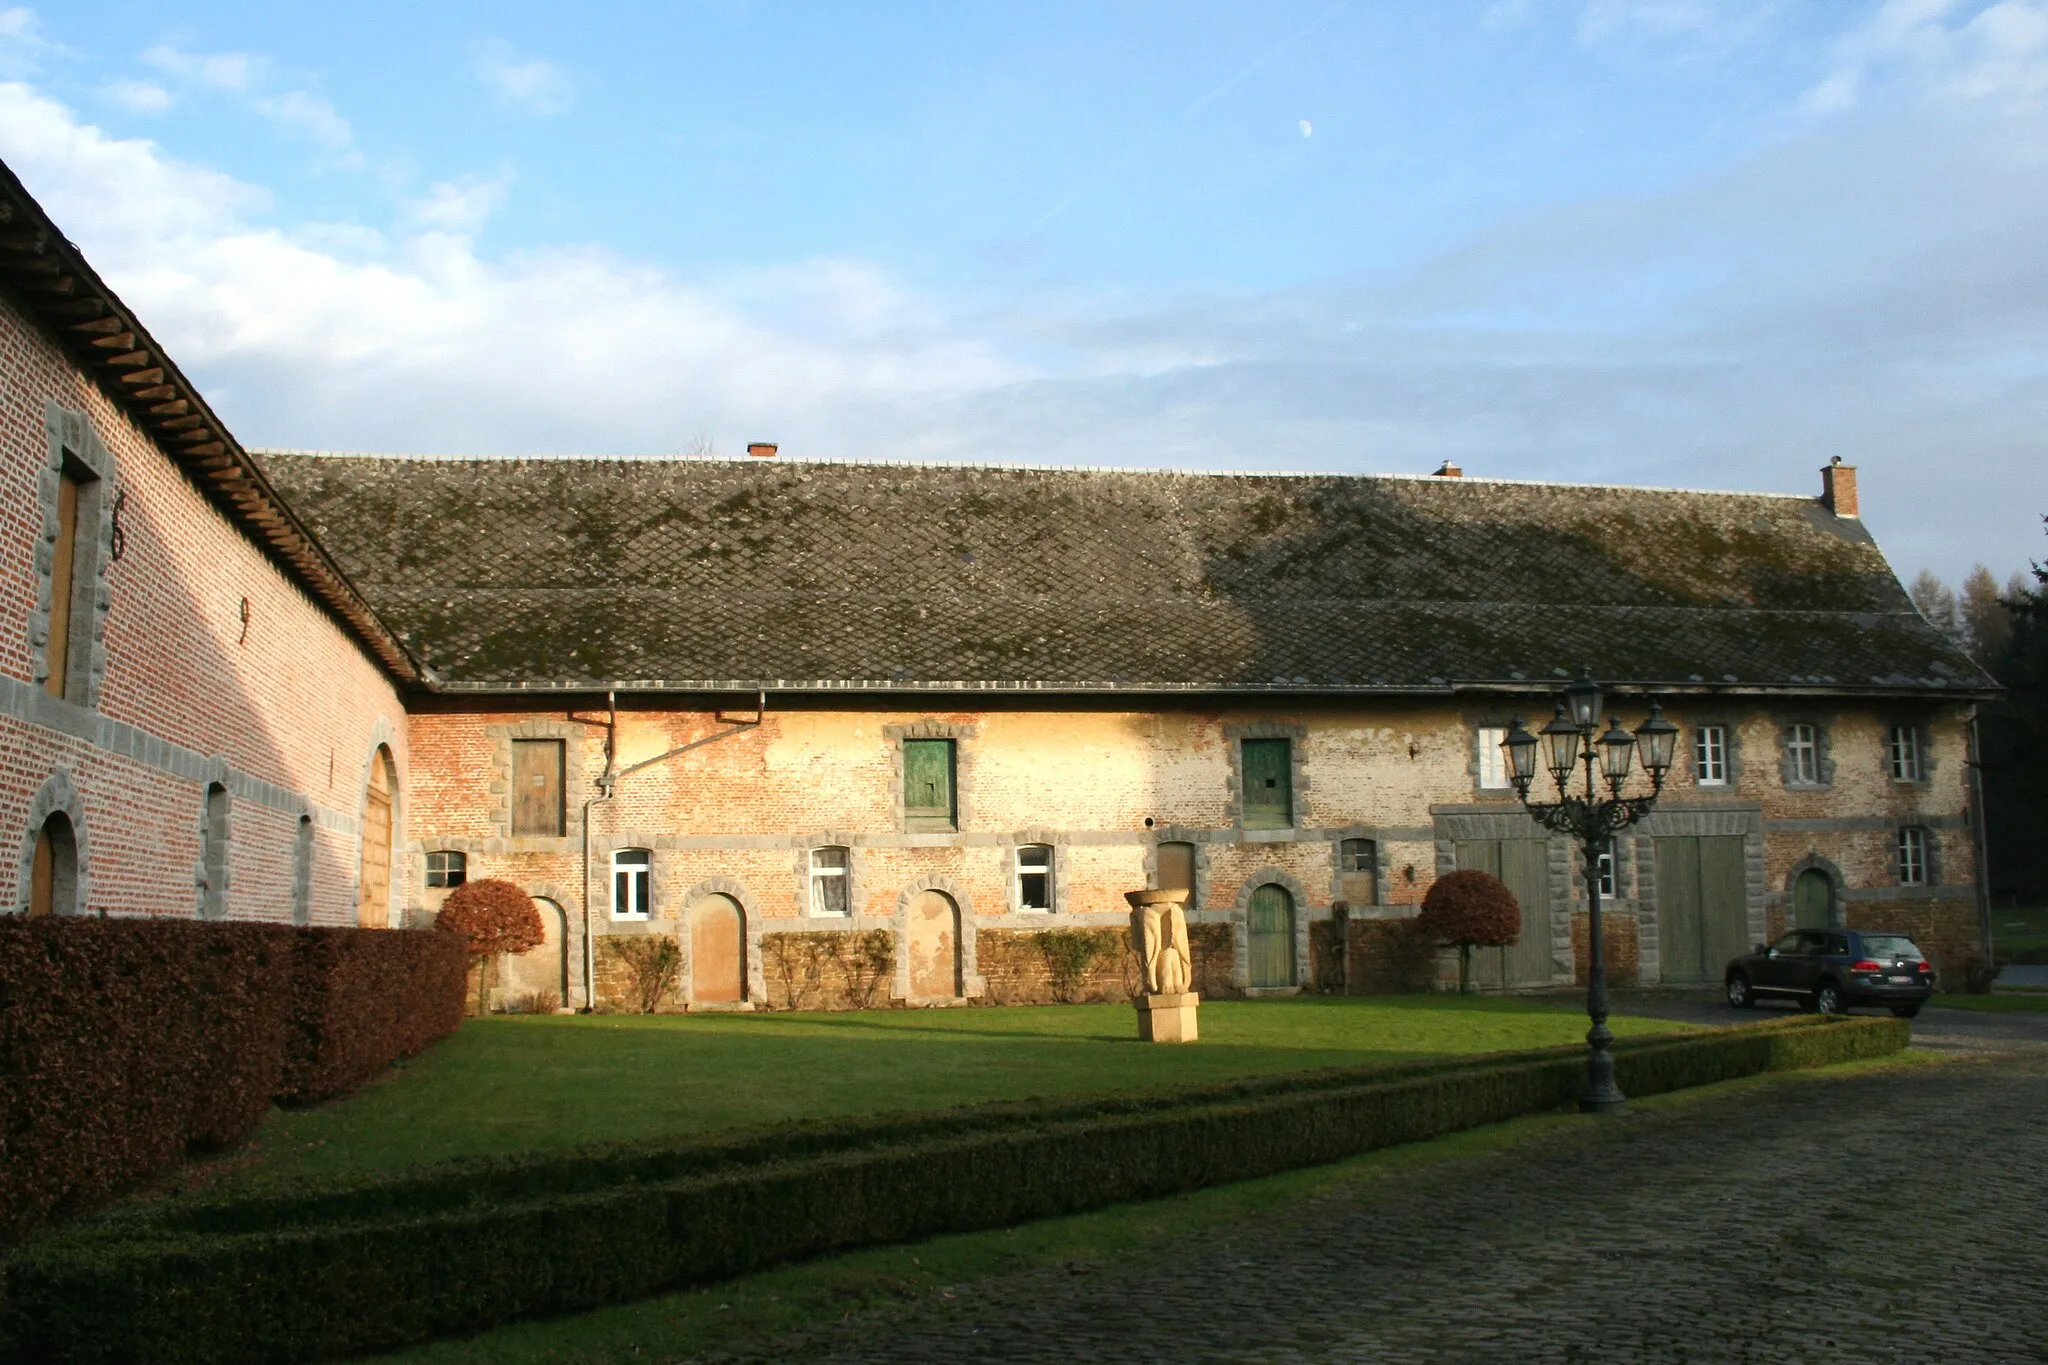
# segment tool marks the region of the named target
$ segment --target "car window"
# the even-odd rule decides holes
[[[1830,955],[1847,955],[1850,951],[1847,936],[1842,934],[1833,934],[1827,936],[1825,952]]]
[[[1819,955],[1827,951],[1828,936],[1824,933],[1812,931],[1802,931],[1798,936],[1800,942],[1795,951],[1803,955]]]
[[[1863,934],[1862,938],[1863,952],[1866,956],[1887,960],[1899,959],[1924,960],[1924,955],[1908,936],[1893,934]]]
[[[1796,932],[1787,934],[1771,946],[1771,951],[1780,954],[1789,954],[1798,952],[1801,935]]]

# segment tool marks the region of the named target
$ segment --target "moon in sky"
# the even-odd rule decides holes
[[[1301,136],[1305,139],[1311,137],[1313,130],[1312,125],[1310,121],[1306,119],[1301,119],[1298,124]]]

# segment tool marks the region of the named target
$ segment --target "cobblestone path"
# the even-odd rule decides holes
[[[1550,1143],[1331,1194],[1270,1217],[1202,1233],[1162,1262],[1033,1272],[959,1288],[951,1303],[814,1330],[736,1358],[854,1362],[1076,1361],[1667,1362],[2048,1361],[2048,1056],[2032,1051],[1889,1074],[1807,1080],[1619,1120],[1588,1138]]]

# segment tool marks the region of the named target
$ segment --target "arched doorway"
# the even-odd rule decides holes
[[[551,899],[537,896],[532,899],[543,925],[544,936],[541,944],[525,953],[505,956],[500,963],[498,978],[502,994],[513,1005],[523,1008],[542,1004],[535,997],[552,997],[554,1004],[545,1008],[556,1008],[568,1003],[567,919],[563,907]]]
[[[959,910],[955,902],[943,892],[927,889],[915,895],[908,908],[909,993],[912,998],[959,998],[961,991]]]
[[[689,911],[691,999],[693,1005],[735,1003],[745,1000],[745,951],[744,914],[736,901],[724,894],[711,894],[696,902]]]
[[[358,924],[364,927],[388,927],[394,798],[396,787],[395,764],[387,747],[380,745],[372,756],[363,817],[359,887]]]
[[[1832,918],[1833,883],[1831,878],[1823,871],[1811,868],[1800,873],[1793,885],[1793,927],[1800,929],[1824,929],[1830,927]]]
[[[1295,947],[1295,910],[1292,898],[1285,888],[1275,884],[1258,886],[1251,897],[1248,920],[1249,960],[1249,984],[1253,987],[1283,987],[1297,985]]]
[[[77,908],[77,861],[75,833],[67,814],[59,810],[51,814],[38,831],[32,856],[30,894],[27,914],[31,917],[73,913]]]

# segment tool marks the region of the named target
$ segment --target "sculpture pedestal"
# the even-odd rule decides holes
[[[1200,997],[1196,992],[1173,994],[1152,994],[1140,996],[1135,1003],[1138,1012],[1139,1036],[1142,1041],[1165,1043],[1192,1042],[1198,1039],[1197,1014]]]

